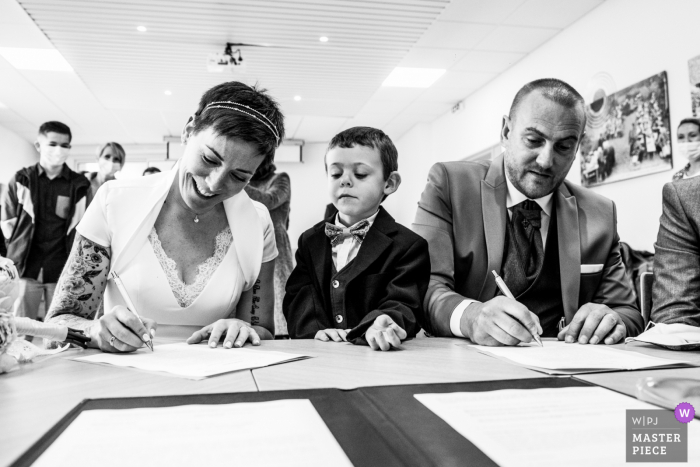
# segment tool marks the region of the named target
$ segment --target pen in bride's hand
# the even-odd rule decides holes
[[[138,313],[125,288],[121,280],[116,272],[113,271],[109,273],[112,279],[113,279],[129,310],[134,314],[145,328],[147,327]],[[153,342],[147,332],[144,336],[139,336],[144,343],[148,347],[154,352]]]

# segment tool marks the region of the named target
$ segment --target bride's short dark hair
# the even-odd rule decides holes
[[[266,162],[271,162],[274,158],[275,151],[284,137],[284,117],[279,108],[278,103],[267,94],[267,90],[234,81],[218,84],[205,92],[194,115],[193,131],[196,133],[205,129],[212,127],[216,133],[227,138],[234,138],[253,144],[259,148],[260,154],[264,155]]]

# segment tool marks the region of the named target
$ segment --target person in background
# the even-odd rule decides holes
[[[287,231],[289,224],[291,190],[289,176],[285,173],[276,173],[276,166],[270,160],[261,165],[251,179],[245,190],[248,195],[252,200],[262,203],[269,211],[273,222],[277,247],[279,254],[275,263],[274,288],[275,303],[274,307],[275,335],[280,338],[288,335],[286,322],[282,310],[282,304],[287,280],[293,268],[292,251]]]
[[[662,196],[662,213],[655,250],[651,321],[666,324],[680,323],[700,327],[700,177],[694,177],[665,184]]]
[[[404,339],[414,337],[424,323],[423,301],[430,277],[430,262],[427,242],[423,238],[398,223],[381,205],[385,198],[397,190],[401,181],[398,171],[398,153],[391,139],[381,130],[368,127],[354,127],[340,133],[331,140],[325,158],[329,195],[338,212],[301,234],[296,255],[297,264],[287,282],[284,309],[291,338],[312,338],[326,342],[349,342],[360,345],[368,345],[374,350],[386,351],[399,346]]]
[[[90,189],[87,201],[89,205],[100,187],[107,181],[115,180],[115,174],[121,170],[125,162],[126,155],[122,146],[115,142],[107,142],[100,150],[98,157],[98,164],[99,168],[98,172],[88,173],[86,176],[90,182]]]
[[[616,207],[612,201],[592,191],[568,182],[565,178],[574,161],[585,131],[586,117],[584,100],[574,88],[559,79],[545,78],[526,84],[516,94],[509,112],[502,120],[501,139],[505,152],[490,162],[448,162],[435,164],[430,170],[427,184],[419,202],[413,229],[429,241],[432,273],[424,305],[430,321],[430,334],[442,337],[465,337],[478,344],[492,346],[530,343],[537,334],[580,344],[614,344],[642,332],[643,318],[636,306],[634,290],[625,277],[616,227]],[[499,295],[493,270],[499,274],[516,299]]]
[[[680,122],[677,132],[678,148],[679,154],[684,161],[688,161],[684,167],[673,175],[673,181],[694,177],[700,173],[700,119],[696,118],[685,118]]]
[[[147,167],[143,172],[142,176],[151,175],[158,174],[156,173],[161,173],[161,170],[157,167],[151,166],[153,167]]]
[[[15,314],[21,317],[38,318],[41,299],[45,301],[45,312],[47,312],[59,277],[68,257],[75,235],[75,228],[85,212],[89,182],[84,176],[70,169],[65,162],[69,154],[72,135],[69,127],[60,122],[50,121],[41,125],[35,146],[41,157],[38,164],[19,170],[10,180],[3,204],[0,225],[7,240],[7,257],[13,261],[21,278],[19,298],[16,303]]]

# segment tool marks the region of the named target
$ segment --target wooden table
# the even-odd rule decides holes
[[[262,351],[274,350],[309,355],[315,358],[249,371],[237,372],[197,381],[121,368],[74,362],[71,358],[96,351],[70,350],[43,362],[23,365],[20,370],[0,376],[0,467],[14,460],[83,399],[96,398],[202,394],[324,388],[347,389],[372,386],[514,380],[547,377],[542,373],[529,370],[479,353],[461,339],[417,337],[404,343],[401,351],[377,352],[367,347],[341,343],[328,343],[311,340],[265,341],[258,349]],[[634,384],[642,376],[684,376],[700,378],[700,368],[606,373],[578,377],[583,380],[634,396]],[[635,343],[614,347],[669,358],[689,359],[700,363],[700,352],[671,352],[648,345]],[[183,341],[195,328],[160,326],[155,345]]]
[[[631,396],[636,397],[636,386],[638,381],[648,377],[662,378],[667,377],[679,377],[697,379],[700,387],[700,367],[684,368],[632,371],[620,372],[600,373],[576,376],[577,379],[584,381]],[[685,351],[681,352],[668,350],[650,344],[638,342],[632,342],[628,344],[613,346],[622,350],[633,351],[661,358],[685,360],[700,366],[700,351]]]
[[[361,387],[395,385],[462,382],[534,378],[543,377],[543,374],[510,364],[482,354],[471,348],[463,339],[418,337],[403,343],[401,351],[377,352],[366,346],[357,346],[347,343],[324,342],[313,340],[284,340],[264,343],[260,350],[271,350],[308,355],[313,358],[292,363],[253,370],[253,375],[260,391],[319,388],[331,388],[350,389]]]

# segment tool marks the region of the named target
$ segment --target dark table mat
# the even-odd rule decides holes
[[[152,407],[166,407],[195,404],[223,404],[245,402],[258,402],[288,399],[309,399],[354,466],[382,466],[393,467],[422,465],[408,455],[410,451],[402,448],[399,437],[393,433],[393,427],[367,418],[367,400],[363,395],[356,391],[344,391],[336,389],[314,389],[304,390],[191,395],[127,398],[88,399],[79,404],[11,465],[17,467],[31,465],[60,435],[82,411],[100,409],[122,409]],[[315,455],[310,451],[309,456]]]
[[[421,465],[428,466],[443,466],[498,467],[495,463],[467,439],[460,434],[415,398],[415,394],[489,391],[507,389],[523,389],[556,388],[591,386],[590,384],[568,377],[546,378],[460,383],[431,384],[373,387],[359,389],[368,399],[376,412],[399,432],[404,443],[419,451]]]

